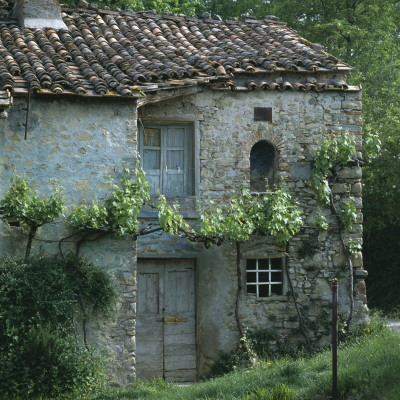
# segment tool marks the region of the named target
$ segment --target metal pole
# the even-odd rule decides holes
[[[337,351],[338,340],[337,323],[337,307],[338,299],[337,295],[338,283],[337,279],[333,279],[332,282],[332,399],[337,400]]]

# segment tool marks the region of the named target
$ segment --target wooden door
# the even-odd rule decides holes
[[[158,376],[170,381],[194,381],[196,377],[195,319],[194,260],[184,259],[144,259],[138,261],[138,287],[136,333],[136,370],[138,378],[147,378]]]

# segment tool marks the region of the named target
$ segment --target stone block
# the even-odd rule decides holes
[[[368,275],[368,271],[366,270],[360,269],[356,269],[354,272],[354,276],[359,279],[365,279]]]
[[[342,131],[347,132],[345,131],[352,132],[360,132],[362,131],[362,127],[359,125],[350,125],[344,124],[340,125],[338,124],[334,124],[331,129],[334,131]]]
[[[362,176],[362,171],[361,167],[357,166],[353,166],[355,167],[345,167],[341,170],[338,172],[339,178],[346,179],[354,179],[361,178]]]
[[[332,193],[336,194],[340,194],[345,193],[348,191],[348,185],[347,185],[343,183],[335,183],[332,187]]]
[[[362,109],[362,105],[361,101],[348,100],[344,100],[341,104],[342,104],[342,108],[346,110],[360,110]]]
[[[362,193],[362,185],[359,181],[358,183],[355,183],[351,185],[351,193],[355,194],[359,194]]]

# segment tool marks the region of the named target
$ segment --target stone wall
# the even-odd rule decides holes
[[[190,98],[182,98],[145,107],[138,113],[142,122],[150,121],[163,123],[192,121],[200,144],[196,157],[200,167],[198,199],[203,205],[210,199],[225,199],[231,190],[249,186],[250,149],[258,140],[268,140],[278,151],[278,179],[286,181],[303,208],[306,228],[290,242],[288,265],[289,276],[284,277],[284,295],[261,298],[243,294],[240,306],[240,315],[244,327],[253,330],[266,328],[276,331],[289,346],[305,341],[299,332],[299,322],[288,284],[290,278],[307,326],[310,340],[317,345],[326,344],[329,338],[330,282],[333,277],[339,277],[339,299],[341,313],[346,317],[349,309],[348,269],[341,250],[336,223],[328,208],[319,207],[308,181],[311,171],[311,163],[324,139],[337,132],[350,131],[361,151],[361,91],[297,92],[221,92],[206,90]],[[188,249],[187,243],[158,238],[158,246],[149,238],[138,241],[138,254],[142,257],[188,257],[197,259],[197,336],[199,373],[206,372],[220,350],[231,350],[238,338],[236,322],[233,314],[236,292],[235,249],[228,245],[210,250]],[[360,221],[346,237],[362,242],[361,168],[347,166],[340,174],[340,179],[333,189],[337,205],[346,198],[348,189],[356,199]],[[267,238],[243,245],[243,273],[246,258],[284,256],[284,250]],[[367,314],[362,258],[361,253],[354,261],[355,271],[355,321],[364,319]],[[272,107],[272,122],[254,121],[254,107]],[[331,226],[327,232],[315,229],[315,220],[323,214]],[[314,254],[304,255],[303,247],[314,248]]]
[[[15,173],[26,177],[37,184],[39,193],[48,194],[58,185],[62,186],[68,208],[80,202],[103,198],[111,186],[111,178],[118,179],[123,161],[132,168],[136,161],[136,108],[134,102],[122,101],[89,101],[73,98],[65,98],[61,100],[52,98],[32,97],[27,141],[24,140],[24,130],[26,98],[15,98],[7,120],[0,120],[0,199],[6,192]],[[134,378],[134,329],[136,286],[136,244],[130,239],[108,237],[96,242],[83,244],[81,254],[108,271],[118,283],[121,296],[117,310],[112,321],[100,322],[100,327],[94,324],[89,333],[89,342],[100,343],[107,352],[111,367],[112,382],[116,384],[126,384]],[[37,254],[58,254],[58,239],[66,236],[65,226],[61,223],[56,227],[50,225],[42,227],[33,245],[33,252]],[[0,221],[0,256],[23,256],[26,242],[26,237]],[[72,250],[72,243],[63,244],[64,251]]]
[[[205,205],[210,199],[225,200],[231,190],[249,186],[250,149],[258,140],[267,140],[275,146],[278,156],[277,178],[286,181],[305,212],[305,229],[290,242],[288,264],[289,275],[284,277],[284,295],[259,298],[244,293],[240,303],[240,315],[244,327],[253,330],[264,328],[275,330],[289,346],[302,341],[297,315],[288,288],[290,278],[309,331],[310,339],[317,344],[325,344],[330,336],[325,314],[329,312],[330,282],[333,277],[340,277],[339,301],[342,313],[347,313],[349,308],[348,281],[335,223],[328,209],[318,207],[308,181],[311,171],[311,162],[324,139],[334,132],[349,130],[361,149],[361,100],[359,91],[283,92],[258,91],[250,92],[215,91],[204,89],[194,96],[177,98],[141,108],[138,114],[138,123],[190,123],[193,129],[195,197],[182,199],[184,215],[194,222],[196,215],[194,205],[196,200]],[[136,110],[133,102],[98,100],[89,101],[66,98],[60,100],[33,97],[28,140],[24,142],[25,100],[16,98],[8,119],[0,121],[0,197],[7,191],[10,179],[15,172],[36,181],[40,192],[47,193],[58,184],[63,185],[68,207],[82,200],[102,198],[110,187],[110,178],[117,176],[124,161],[129,167],[135,164],[137,147]],[[228,245],[206,249],[199,245],[166,235],[156,234],[139,238],[137,245],[137,258],[191,258],[196,260],[196,335],[198,372],[205,373],[216,358],[219,350],[230,351],[238,340],[238,334],[234,313],[237,283],[234,246]],[[91,330],[91,340],[106,348],[112,365],[112,382],[116,385],[126,385],[135,377],[136,244],[128,239],[106,238],[83,246],[82,253],[109,271],[120,285],[121,299],[113,321],[100,323]],[[343,170],[334,189],[337,204],[346,198],[348,188],[356,198],[360,221],[347,236],[362,243],[361,168],[350,167]],[[243,273],[246,258],[284,256],[284,250],[266,237],[243,245]],[[22,255],[26,239],[0,221],[0,255]],[[367,317],[362,256],[354,260],[356,282],[355,320]],[[64,228],[43,227],[37,239],[52,239],[51,243],[36,240],[34,244],[34,252],[57,252],[57,240],[66,234]],[[254,107],[272,107],[272,122],[254,121]],[[312,227],[316,218],[325,215],[332,228],[325,232]],[[156,216],[150,209],[142,213],[142,224],[153,221]],[[305,256],[301,249],[308,246],[316,251]]]

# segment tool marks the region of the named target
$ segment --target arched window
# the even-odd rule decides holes
[[[276,155],[276,151],[273,145],[266,141],[258,141],[252,148],[250,154],[250,191],[261,192],[265,191],[266,183],[266,179],[268,179],[268,184],[273,186],[274,182]]]

